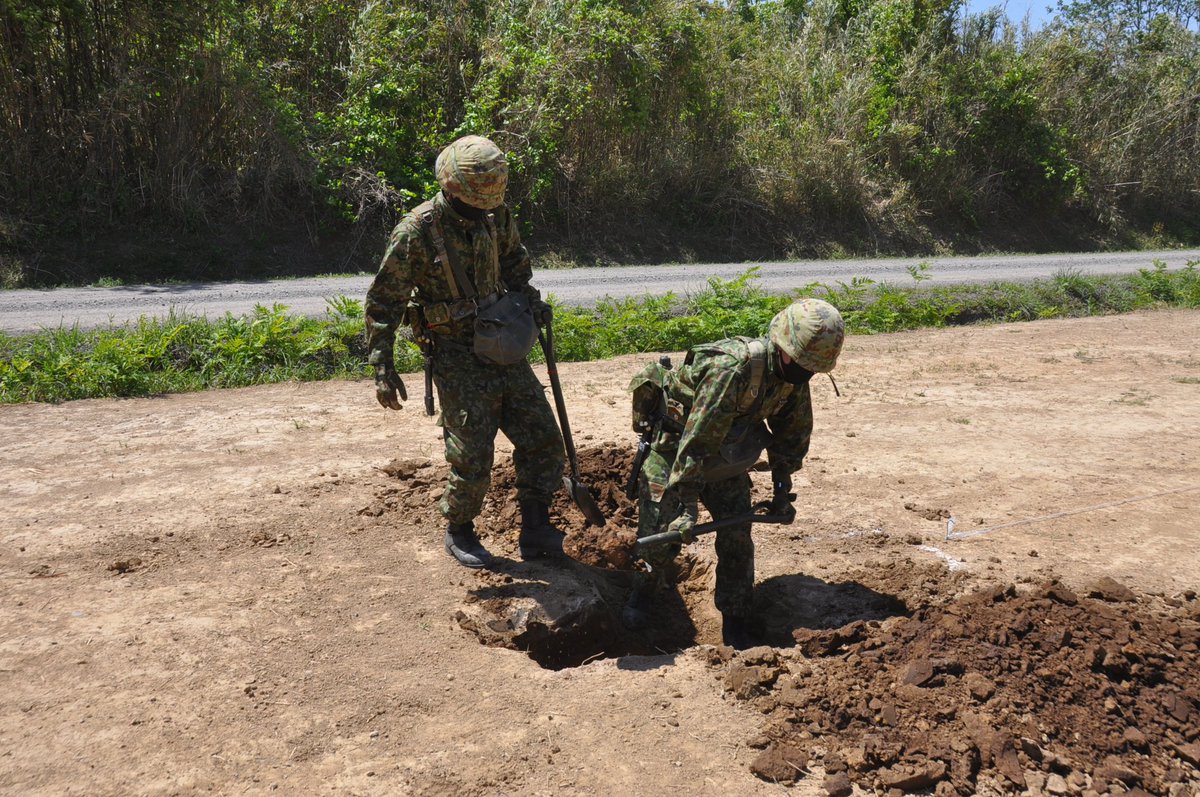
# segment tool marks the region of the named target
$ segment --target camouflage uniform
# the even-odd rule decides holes
[[[734,338],[694,348],[691,362],[670,372],[665,385],[666,398],[681,402],[686,420],[681,433],[662,432],[652,446],[641,473],[639,496],[639,537],[659,532],[680,514],[687,502],[700,500],[716,520],[751,512],[751,482],[747,471],[716,481],[706,480],[706,470],[735,425],[765,421],[772,437],[766,451],[773,472],[790,474],[799,469],[808,450],[813,421],[809,385],[792,385],[782,378],[772,346],[766,338],[761,340],[768,353],[761,395],[749,414],[738,414],[743,397],[752,387],[751,349],[746,340]],[[716,531],[717,571],[715,603],[724,616],[746,617],[751,614],[754,576],[754,552],[750,523]],[[679,545],[665,545],[648,553],[647,560],[657,571],[679,551]]]
[[[438,262],[429,222],[438,219],[446,250],[461,266],[482,299],[502,287],[525,292],[533,303],[540,303],[540,294],[529,283],[532,274],[529,259],[508,206],[497,204],[475,221],[457,212],[443,192],[408,213],[393,230],[382,263],[365,299],[370,364],[392,363],[395,334],[401,325],[414,322],[411,313],[419,314],[433,342],[436,387],[441,406],[440,424],[444,430],[445,456],[452,470],[438,509],[452,523],[467,523],[479,514],[489,484],[496,431],[503,431],[513,444],[518,500],[549,505],[560,484],[564,466],[564,444],[543,389],[526,360],[507,366],[485,364],[472,353],[474,315],[469,301],[463,300],[448,266]]]

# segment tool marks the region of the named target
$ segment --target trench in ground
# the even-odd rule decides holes
[[[515,473],[510,461],[497,462],[488,499],[476,525],[485,541],[498,557],[495,567],[480,576],[482,585],[472,590],[457,620],[484,644],[522,650],[542,667],[559,670],[606,658],[677,653],[697,644],[721,644],[721,619],[713,604],[714,564],[711,551],[698,555],[685,548],[667,574],[668,585],[655,596],[649,626],[635,633],[624,627],[619,616],[632,586],[632,569],[611,566],[615,558],[596,553],[614,539],[636,537],[636,504],[624,495],[633,451],[614,446],[601,446],[579,451],[580,481],[586,485],[607,519],[605,528],[589,527],[563,490],[551,510],[553,521],[568,534],[566,550],[587,561],[523,562],[504,547],[519,522],[515,499]],[[795,631],[837,628],[858,620],[871,622],[911,613],[905,597],[920,592],[894,580],[873,588],[855,580],[827,581],[809,574],[797,573],[768,578],[755,585],[755,642],[776,647],[793,647]],[[920,582],[923,573],[913,570],[911,582]]]

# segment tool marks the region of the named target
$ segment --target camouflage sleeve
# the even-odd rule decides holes
[[[378,272],[367,293],[365,307],[365,319],[369,355],[368,361],[371,365],[392,363],[394,342],[398,327],[404,322],[405,311],[414,288],[414,278],[420,260],[426,256],[418,228],[406,218],[393,230]]]
[[[520,290],[528,294],[531,299],[540,299],[540,293],[530,285],[532,274],[531,260],[526,249],[521,241],[517,222],[509,209],[505,205],[498,217],[497,232],[500,270],[500,276],[508,290]]]
[[[776,414],[767,420],[773,439],[767,450],[768,458],[772,471],[786,471],[789,475],[800,469],[809,449],[813,425],[810,387],[806,384],[797,387]]]
[[[736,417],[741,388],[737,363],[733,358],[710,358],[699,364],[685,367],[703,369],[690,381],[694,386],[694,401],[681,437],[676,458],[666,487],[681,496],[698,493],[703,481],[703,459],[717,452],[728,434]]]

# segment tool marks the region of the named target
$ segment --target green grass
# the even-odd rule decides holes
[[[75,328],[61,328],[23,337],[0,336],[0,402],[57,401],[96,397],[139,396],[286,381],[304,381],[361,376],[366,373],[361,302],[343,297],[330,302],[325,318],[313,319],[288,315],[284,306],[258,307],[252,316],[230,316],[214,321],[174,314],[162,320],[146,320],[116,328],[85,331]],[[416,367],[415,350],[406,365]]]
[[[601,302],[595,309],[557,306],[554,326],[557,357],[563,361],[590,361],[631,353],[680,351],[700,343],[736,335],[760,336],[774,315],[796,297],[815,296],[828,299],[841,309],[850,333],[867,334],[972,323],[1090,316],[1157,307],[1200,308],[1200,273],[1195,262],[1175,272],[1160,262],[1127,276],[1095,277],[1069,271],[1035,282],[926,288],[926,268],[914,266],[912,287],[877,284],[861,278],[832,286],[813,282],[786,296],[768,294],[756,285],[757,268],[729,281],[711,279],[706,289],[687,298],[673,295]],[[0,403],[150,395],[288,381],[368,377],[362,301],[340,296],[330,302],[324,319],[288,315],[286,306],[258,307],[252,315],[211,320],[180,315],[91,331],[61,328],[21,337],[0,336]],[[420,353],[410,341],[397,341],[397,369],[407,373],[420,370]]]

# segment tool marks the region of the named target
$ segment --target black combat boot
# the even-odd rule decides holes
[[[649,592],[635,589],[631,594],[626,604],[621,611],[621,622],[626,629],[637,632],[645,629],[650,623],[651,617],[652,597]]]
[[[644,630],[649,626],[654,602],[654,597],[660,586],[660,579],[656,574],[639,572],[634,576],[634,586],[626,603],[621,612],[621,621],[623,626],[630,631],[639,632]]]
[[[725,644],[738,650],[742,650],[753,647],[757,644],[756,636],[754,632],[752,618],[747,616],[723,614],[722,637]]]
[[[492,563],[493,557],[481,544],[475,532],[473,522],[460,523],[449,522],[444,539],[445,549],[461,564],[470,568],[484,568]]]
[[[526,560],[542,557],[555,557],[563,555],[563,542],[564,534],[551,524],[549,517],[549,508],[544,504],[535,500],[520,501],[521,525],[518,543],[521,557]]]

